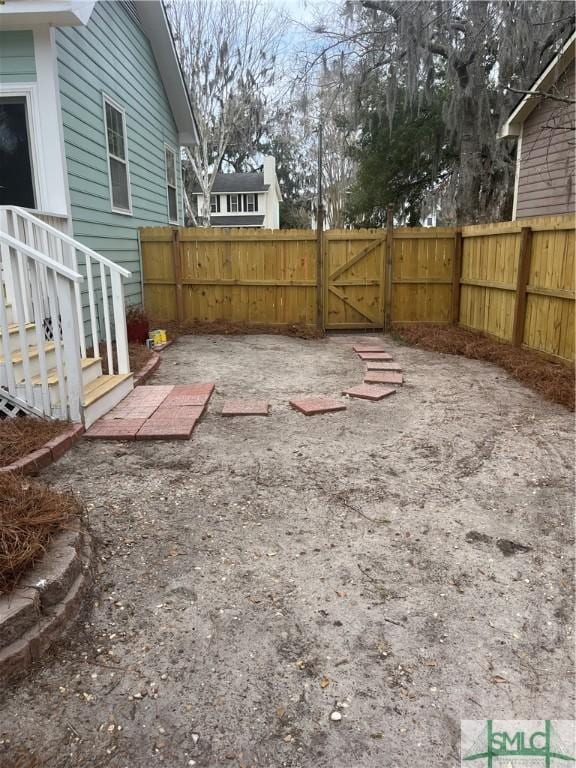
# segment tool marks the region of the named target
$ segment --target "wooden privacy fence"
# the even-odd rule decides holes
[[[312,230],[204,229],[145,228],[140,235],[145,307],[153,320],[186,323],[220,321],[248,324],[279,325],[317,325],[329,329],[382,329],[394,324],[419,322],[454,323],[567,360],[574,360],[574,215],[456,228],[419,228],[364,230],[328,230],[319,241]]]
[[[512,222],[466,227],[462,228],[462,260],[459,305],[459,325],[489,334],[498,338],[568,360],[575,360],[574,332],[575,316],[575,215],[516,220]]]

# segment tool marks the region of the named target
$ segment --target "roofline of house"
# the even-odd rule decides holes
[[[180,145],[198,144],[199,140],[199,131],[190,96],[187,88],[183,71],[176,49],[174,38],[163,0],[152,2],[148,0],[136,0],[135,4],[144,30],[151,44],[160,73],[178,130]]]
[[[249,194],[262,194],[268,192],[270,188],[270,185],[266,185],[264,188],[256,190],[241,189],[237,190],[212,190],[211,193],[213,195],[226,195]],[[193,189],[190,194],[199,195],[203,195],[202,190]]]
[[[95,0],[91,2],[84,0],[21,0],[16,4],[0,4],[0,16],[2,29],[22,29],[36,24],[49,23],[55,27],[80,26],[87,24],[95,5]]]
[[[519,137],[522,124],[541,101],[542,97],[538,92],[547,90],[567,68],[575,57],[576,53],[576,33],[573,33],[561,49],[539,76],[528,90],[531,91],[521,99],[499,131],[498,138]]]

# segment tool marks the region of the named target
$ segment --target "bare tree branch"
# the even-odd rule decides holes
[[[517,94],[548,99],[572,105],[576,104],[576,99],[569,98],[556,95],[549,92],[520,89],[508,86],[506,90]]]

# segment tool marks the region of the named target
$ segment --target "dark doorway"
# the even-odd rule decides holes
[[[35,199],[30,150],[30,143],[25,98],[0,99],[0,205],[14,205],[35,209]]]

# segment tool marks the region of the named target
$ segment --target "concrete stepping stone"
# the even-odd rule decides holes
[[[367,384],[372,384],[376,383],[381,384],[403,384],[403,373],[396,371],[367,371],[364,376],[364,382]]]
[[[377,344],[369,345],[371,344],[363,344],[359,345],[355,345],[353,348],[354,351],[358,353],[365,352],[369,353],[372,352],[386,352],[385,348],[381,345]]]
[[[388,361],[367,361],[366,366],[368,371],[397,371],[401,372],[402,369],[399,363]]]
[[[393,360],[392,355],[386,352],[380,351],[374,352],[361,352],[357,353],[360,359],[367,361],[378,361]]]
[[[309,416],[346,410],[346,405],[340,401],[331,398],[319,396],[321,397],[315,397],[291,400],[289,402],[292,407],[305,415]]]
[[[342,391],[346,396],[364,399],[372,401],[378,401],[395,393],[396,389],[392,387],[379,386],[368,384],[362,384]]]
[[[222,416],[227,416],[227,417],[248,415],[265,416],[269,415],[269,403],[261,400],[229,400],[224,402],[222,412]]]

